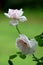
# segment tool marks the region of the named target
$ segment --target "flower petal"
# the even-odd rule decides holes
[[[10,15],[8,13],[4,13],[4,15],[8,17],[9,19],[10,17]]]
[[[27,36],[23,34],[18,35],[20,36],[20,40],[21,39],[27,43],[28,39],[29,40]]]
[[[22,9],[18,10],[19,9],[12,10],[14,9],[10,9],[8,10],[8,14],[9,14],[11,18],[17,18],[18,19],[21,15],[22,17],[23,12]]]
[[[29,52],[30,47],[28,47],[27,43],[21,39],[19,38],[17,38],[16,43],[17,47],[21,50],[22,54],[28,54]]]
[[[20,10],[22,11],[22,7]]]
[[[9,9],[8,12],[8,14],[11,14],[15,11],[13,9]]]
[[[24,12],[23,13],[22,9],[19,10],[19,15],[22,16]]]
[[[34,39],[29,40],[28,37],[22,34],[21,33],[19,38],[17,38],[16,43],[17,47],[20,49],[23,54],[33,54],[36,49],[37,45],[37,41]]]
[[[27,43],[28,47],[32,48],[31,47],[30,41],[26,35],[20,34],[20,37],[17,39],[20,39]]]
[[[23,21],[21,22],[27,21],[27,18],[25,16],[21,16],[20,18],[19,16],[19,21]]]
[[[15,15],[16,13],[16,15],[18,19],[21,15],[22,17],[23,12],[22,9],[18,10],[16,10],[18,9],[14,10]]]
[[[18,25],[18,20],[12,20],[11,22],[10,20],[10,25],[14,26]]]
[[[38,42],[34,39],[32,39],[30,40],[31,48],[29,52],[31,54],[33,54],[35,51],[38,44]]]

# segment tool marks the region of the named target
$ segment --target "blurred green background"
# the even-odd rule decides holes
[[[22,33],[23,34],[27,35],[30,39],[36,37],[34,36],[40,35],[43,31],[43,0],[38,0],[40,1],[36,0],[0,0],[0,65],[9,65],[8,62],[9,56],[14,55],[18,52],[19,52],[19,51],[16,46],[16,38],[19,36],[15,26],[14,27],[9,25],[10,18],[9,20],[5,15],[4,17],[4,13],[8,11],[9,8],[14,9],[18,9],[23,8],[24,14],[27,18],[28,19],[27,22],[22,23],[20,22],[18,26],[20,30]],[[26,59],[23,60],[23,59],[19,57],[19,55],[17,55],[17,57],[11,60],[12,61],[14,65],[36,65],[38,64],[34,61],[31,60],[33,60],[32,56],[28,55],[27,55]],[[38,59],[39,58],[43,57],[43,47],[39,47],[39,45],[36,50],[35,55]]]

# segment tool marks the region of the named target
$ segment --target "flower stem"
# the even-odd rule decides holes
[[[21,32],[19,30],[17,25],[16,24],[16,28],[19,34],[21,34]]]

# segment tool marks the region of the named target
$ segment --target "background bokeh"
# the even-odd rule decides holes
[[[0,0],[0,9],[8,10],[6,9],[11,8],[19,8],[26,7],[26,6],[30,8],[35,8],[39,7],[43,8],[43,0]]]
[[[43,0],[0,0],[0,65],[9,65],[8,61],[10,56],[15,56],[15,58],[13,59],[10,60],[12,61],[14,65],[43,65],[43,36],[42,32],[43,34]],[[40,59],[41,57],[42,62],[38,63],[40,62],[37,62],[33,61],[33,59],[31,55],[27,55],[25,59],[24,59],[19,56],[20,55],[16,53],[20,51],[19,50],[16,46],[16,38],[19,36],[15,26],[10,26],[9,23],[10,19],[5,16],[4,14],[6,11],[7,13],[9,8],[14,9],[18,9],[22,8],[24,12],[23,16],[24,14],[27,18],[27,22],[22,23],[21,21],[18,26],[18,27],[22,34],[24,34],[28,36],[28,38],[30,38],[31,39],[36,37],[36,40],[39,41],[39,46],[37,48],[35,53],[34,53],[37,58]],[[42,35],[42,37],[40,37],[41,35]],[[17,54],[17,58],[16,56]]]

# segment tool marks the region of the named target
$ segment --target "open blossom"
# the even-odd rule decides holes
[[[28,37],[22,34],[21,34],[19,38],[17,38],[16,43],[17,47],[19,48],[23,55],[24,54],[33,54],[35,52],[37,45],[37,41],[34,39],[29,40]]]
[[[12,25],[17,25],[19,21],[23,21],[21,22],[27,21],[27,18],[25,16],[21,16],[23,15],[23,13],[22,9],[18,10],[18,9],[13,10],[15,9],[10,9],[9,8],[8,13],[4,13],[4,15],[8,16],[7,17],[12,19],[10,23]]]

